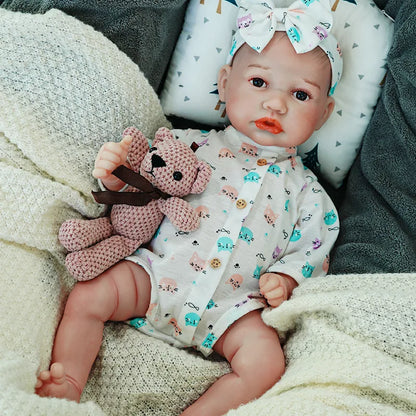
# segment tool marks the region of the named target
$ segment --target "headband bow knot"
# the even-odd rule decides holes
[[[242,0],[239,7],[237,21],[237,30],[234,36],[229,58],[229,63],[241,44],[246,43],[258,52],[262,51],[273,37],[275,31],[285,31],[289,38],[295,50],[298,54],[307,52],[312,50],[317,46],[324,50],[330,60],[332,72],[332,82],[330,94],[332,94],[341,76],[342,70],[342,61],[339,48],[336,39],[329,33],[333,25],[332,14],[328,0],[295,0],[289,7],[276,7],[273,0],[260,1],[250,0]]]
[[[239,32],[244,41],[250,45],[253,49],[262,50],[269,42],[273,36],[276,30],[285,30],[287,33],[297,53],[302,53],[307,52],[315,48],[323,39],[328,37],[328,33],[332,26],[332,12],[319,1],[307,1],[297,0],[286,8],[275,8],[270,0],[252,5],[249,1],[242,1],[239,10],[238,20]]]

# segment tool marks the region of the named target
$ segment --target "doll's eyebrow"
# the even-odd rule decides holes
[[[304,82],[320,90],[321,90],[321,86],[318,84],[314,82],[307,79],[303,79]]]
[[[270,70],[270,67],[262,66],[264,65],[254,64],[250,64],[249,66],[248,64],[248,68],[255,67],[253,68],[258,68],[266,70]]]

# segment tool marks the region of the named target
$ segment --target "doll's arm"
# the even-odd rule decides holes
[[[290,298],[291,294],[294,289],[298,284],[293,278],[288,275],[283,274],[271,273],[264,273],[260,278],[259,285],[261,294],[265,297],[267,301],[270,306],[275,307],[279,306],[282,302]]]
[[[159,200],[159,207],[164,215],[168,218],[175,227],[182,231],[193,231],[197,229],[199,225],[199,217],[194,208],[186,201],[180,198],[176,197],[172,197],[165,200]]]
[[[110,173],[119,166],[124,165],[129,166],[127,162],[127,156],[130,145],[132,141],[132,137],[126,134],[120,142],[107,142],[99,150],[95,163],[95,167],[92,173],[95,178],[101,180],[103,185],[109,190],[118,191],[125,185],[125,183]]]

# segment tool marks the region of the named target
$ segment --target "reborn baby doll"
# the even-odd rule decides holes
[[[326,122],[334,107],[332,95],[341,75],[342,63],[337,43],[330,33],[332,18],[328,0],[298,0],[288,8],[276,8],[272,0],[262,2],[242,1],[239,10],[239,27],[235,36],[228,64],[219,69],[218,84],[220,99],[224,102],[231,125],[224,130],[207,132],[174,130],[174,134],[187,143],[198,142],[198,157],[212,165],[212,178],[203,193],[185,198],[201,215],[200,227],[191,233],[179,233],[166,219],[147,248],[141,248],[93,280],[77,283],[70,295],[55,339],[51,368],[39,375],[37,389],[38,395],[60,397],[79,401],[93,363],[101,345],[104,322],[128,320],[142,331],[179,347],[193,347],[205,355],[216,352],[229,361],[232,371],[220,378],[181,415],[218,416],[260,396],[280,379],[285,370],[285,360],[276,330],[263,323],[260,311],[266,306],[277,307],[291,295],[293,289],[306,278],[325,275],[328,269],[329,253],[338,235],[338,219],[334,205],[311,171],[304,167],[295,147],[305,141]],[[119,190],[125,184],[110,173],[126,161],[126,143],[105,143],[97,157],[94,174],[108,189]]]

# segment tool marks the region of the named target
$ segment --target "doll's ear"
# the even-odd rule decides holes
[[[220,69],[218,73],[217,84],[218,91],[220,100],[223,102],[226,102],[226,86],[231,70],[232,69],[230,65],[223,65]]]
[[[335,102],[333,97],[328,95],[327,99],[326,106],[324,110],[321,115],[321,117],[317,122],[315,129],[316,130],[320,129],[326,122],[332,113],[335,106]]]
[[[190,193],[194,194],[198,194],[203,192],[205,189],[211,177],[211,167],[204,161],[198,161],[197,166],[198,172],[197,177],[193,185],[192,186]]]

